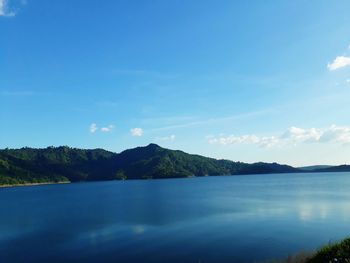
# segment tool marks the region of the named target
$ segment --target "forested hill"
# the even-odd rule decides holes
[[[127,150],[117,154],[101,149],[88,150],[65,147],[50,147],[43,149],[24,148],[18,149],[8,149],[0,150],[0,184],[15,184],[72,181],[70,182],[83,181],[125,179],[160,178],[175,178],[195,176],[204,176],[271,173],[285,173],[298,172],[301,170],[286,165],[282,165],[275,163],[258,163],[250,164],[225,160],[218,160],[197,155],[188,154],[184,152],[180,151],[165,149],[155,144],[151,144],[145,147],[139,147]]]

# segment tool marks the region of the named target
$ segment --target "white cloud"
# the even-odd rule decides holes
[[[337,56],[333,62],[332,63],[328,63],[327,68],[331,71],[337,70],[337,69],[345,67],[350,65],[350,57],[342,56]]]
[[[114,125],[109,125],[106,127],[102,127],[100,130],[103,132],[109,132],[113,130],[114,129]]]
[[[350,127],[344,127],[333,125],[328,128],[318,129],[316,128],[306,129],[295,127],[290,128],[280,136],[265,136],[261,137],[256,135],[244,135],[240,136],[228,135],[230,136],[219,135],[218,137],[212,136],[207,137],[208,143],[213,144],[226,145],[239,144],[243,143],[248,144],[253,144],[263,148],[267,148],[278,145],[289,145],[299,143],[331,143],[346,144],[350,144]]]
[[[15,13],[11,11],[8,10],[8,1],[6,0],[0,0],[0,16],[5,16],[10,17],[15,15]]]
[[[268,137],[264,137],[260,138],[259,144],[258,142],[259,147],[265,148],[269,148],[274,146],[278,144],[280,141],[280,139],[274,136],[266,136]]]
[[[350,83],[350,79],[346,79],[346,83]]]
[[[171,135],[167,138],[171,141],[174,141],[176,137],[175,135]]]
[[[89,128],[90,132],[91,133],[95,133],[98,129],[98,128],[96,123],[92,123]]]
[[[139,128],[132,128],[130,131],[131,135],[135,137],[139,137],[143,135],[143,129]]]
[[[346,144],[350,143],[350,127],[341,127],[334,125],[331,126],[331,127],[323,131],[323,132],[319,140],[321,142],[334,142],[339,143]]]
[[[236,136],[232,135],[224,137],[223,135],[219,137],[212,137],[208,139],[209,144],[214,144],[227,145],[243,143],[250,144],[255,144],[261,147],[270,147],[278,143],[279,139],[273,136],[265,137],[259,137],[255,135],[248,135]]]
[[[240,143],[254,143],[258,142],[259,138],[257,136],[253,135],[248,135],[238,136],[230,135],[226,137],[225,136],[221,136],[218,138],[213,138],[209,139],[209,143],[213,144],[217,144],[226,145]]]
[[[306,142],[329,143],[338,143],[345,144],[350,143],[350,127],[344,127],[333,125],[328,128],[320,129],[313,128],[309,129],[304,129],[293,127],[288,130],[282,137],[287,140],[291,140],[295,142]]]
[[[89,128],[89,129],[91,133],[96,133],[94,132],[100,131],[105,133],[107,132],[111,132],[114,128],[115,126],[111,124],[105,127],[98,128],[97,124],[96,123],[92,123]]]
[[[296,142],[314,142],[319,140],[322,134],[322,131],[314,128],[308,129],[304,129],[295,127],[291,127],[280,137],[283,139],[290,139]]]

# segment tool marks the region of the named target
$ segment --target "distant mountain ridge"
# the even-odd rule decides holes
[[[310,166],[299,167],[297,168],[305,171],[310,171],[324,169],[334,167],[331,165],[314,165]]]
[[[15,149],[6,149],[0,150],[0,185],[22,184],[31,183],[93,181],[103,180],[132,179],[163,178],[177,178],[199,176],[233,175],[246,174],[287,173],[306,172],[303,170],[286,165],[274,163],[264,163],[260,162],[251,164],[226,160],[219,160],[198,155],[190,154],[177,150],[172,150],[163,148],[155,144],[149,144],[148,146],[135,148],[123,151],[119,154],[100,149],[87,150],[83,149],[71,148],[66,146],[56,147],[50,147],[42,149],[27,148]],[[327,169],[336,169],[336,166],[323,169],[318,169],[317,172],[328,171]],[[340,171],[350,170],[350,166],[339,167]]]
[[[350,170],[350,165],[345,165],[345,164],[343,165],[335,166],[331,166],[326,168],[318,169],[313,170],[313,172],[349,172]]]

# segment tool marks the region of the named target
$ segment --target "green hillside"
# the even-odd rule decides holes
[[[188,154],[184,152],[180,151],[165,149],[155,144],[151,144],[145,147],[139,147],[121,152],[120,154],[109,152],[102,149],[86,150],[67,147],[50,147],[42,149],[25,148],[17,149],[8,149],[0,150],[0,184],[16,184],[72,181],[70,182],[83,181],[125,179],[162,178],[175,178],[195,176],[205,176],[246,174],[269,173],[281,173],[298,172],[298,169],[285,165],[262,163],[258,163],[250,164],[225,160],[218,160],[197,155]]]

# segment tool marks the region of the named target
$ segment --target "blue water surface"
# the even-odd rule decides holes
[[[229,176],[155,180],[115,181],[5,188],[0,189],[0,262],[23,262],[27,263],[54,262],[158,262],[176,263],[183,262],[205,263],[214,262],[256,262],[277,258],[282,258],[301,250],[312,250],[331,241],[335,241],[350,235],[350,173],[328,173],[310,174],[286,174]]]

